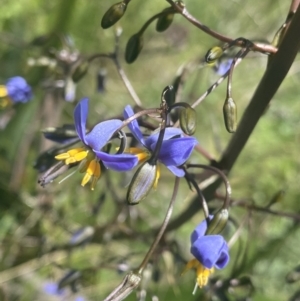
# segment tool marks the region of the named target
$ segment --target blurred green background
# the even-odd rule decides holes
[[[59,184],[57,180],[42,189],[37,183],[39,174],[33,167],[39,154],[54,145],[43,138],[40,130],[48,126],[61,126],[67,123],[72,124],[74,104],[66,101],[50,89],[45,88],[47,80],[61,76],[58,71],[47,67],[33,67],[28,65],[28,60],[49,57],[49,51],[61,51],[64,46],[59,37],[67,34],[73,41],[72,51],[77,51],[84,57],[97,53],[108,53],[114,50],[114,28],[104,30],[99,26],[103,13],[115,2],[74,0],[63,1],[17,0],[3,0],[0,12],[0,83],[15,75],[23,75],[34,88],[34,99],[29,103],[0,112],[1,126],[0,141],[0,300],[62,300],[44,293],[45,282],[58,282],[69,269],[80,270],[79,292],[73,296],[67,287],[70,301],[76,296],[84,296],[86,300],[102,300],[124,277],[118,270],[120,263],[126,263],[130,269],[138,266],[150,244],[152,235],[146,236],[161,223],[173,190],[173,176],[164,170],[157,190],[138,206],[128,208],[122,201],[132,174],[118,176],[108,171],[99,182],[94,192],[80,186],[81,175],[75,175]],[[283,212],[300,213],[299,196],[299,173],[300,111],[299,94],[300,62],[298,57],[240,156],[229,177],[233,192],[233,200],[242,202],[243,206],[232,206],[230,214],[241,227],[237,234],[235,227],[229,226],[225,234],[228,241],[235,234],[237,239],[231,250],[231,263],[227,268],[214,274],[214,282],[249,276],[255,289],[250,296],[249,283],[243,287],[224,289],[224,296],[205,289],[192,296],[195,275],[192,271],[180,278],[184,263],[174,255],[173,247],[161,247],[153,258],[152,277],[144,286],[148,291],[147,300],[156,295],[162,300],[288,300],[299,288],[299,282],[288,283],[285,276],[299,264],[300,234],[297,217],[283,217]],[[123,30],[120,40],[120,58],[121,64],[144,106],[149,108],[158,106],[162,89],[173,82],[177,71],[182,65],[191,62],[195,68],[186,78],[181,101],[192,103],[219,77],[210,67],[197,68],[209,48],[220,43],[187,22],[183,17],[176,15],[171,27],[165,33],[157,33],[153,23],[144,34],[144,47],[136,62],[130,65],[124,62],[124,50],[129,37],[138,31],[145,21],[168,5],[164,0],[143,1],[133,0],[119,23]],[[204,1],[186,0],[186,6],[191,13],[209,27],[232,38],[243,37],[255,40],[270,41],[285,19],[290,5],[289,1],[269,0]],[[112,60],[102,58],[92,63],[85,77],[77,85],[76,102],[83,97],[90,97],[89,125],[92,125],[107,117],[120,115],[125,105],[134,103],[118,75]],[[196,135],[204,149],[218,160],[231,137],[224,129],[222,109],[226,88],[224,83],[197,107],[198,125]],[[257,53],[251,53],[235,70],[233,76],[233,96],[237,104],[240,118],[265,70],[267,57]],[[176,242],[183,260],[189,260],[189,237],[192,230],[204,217],[198,212],[194,218],[175,231],[168,234],[168,241]],[[71,249],[67,246],[73,232],[88,226],[94,227],[95,234],[90,244]],[[182,180],[173,216],[178,216],[188,205],[193,194]],[[265,207],[281,190],[286,193],[270,208],[276,211],[277,215],[244,208],[251,206]],[[56,39],[40,47],[30,44],[32,39],[56,31]],[[97,73],[103,69],[107,72],[105,93],[97,93]],[[209,163],[198,154],[194,154],[190,162]],[[137,300],[133,293],[127,300]],[[224,193],[222,186],[219,192]]]

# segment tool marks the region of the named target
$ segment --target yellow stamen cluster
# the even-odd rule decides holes
[[[138,160],[139,163],[143,163],[144,162],[148,159],[149,159],[151,154],[149,152],[139,148],[133,147],[132,147],[128,149],[124,152],[132,154],[137,156]]]
[[[75,148],[77,149],[72,149],[68,151],[65,153],[60,154],[55,157],[58,160],[64,160],[66,165],[68,165],[72,163],[81,162],[79,168],[79,172],[84,173],[86,173],[85,174],[82,180],[81,185],[84,186],[91,180],[91,190],[94,190],[95,187],[97,182],[101,175],[101,171],[100,164],[98,160],[92,152],[83,148]]]
[[[209,277],[214,271],[214,268],[210,269],[208,269],[201,264],[197,259],[191,259],[186,265],[182,273],[182,275],[192,268],[195,268],[197,277],[196,280],[199,287],[201,288],[206,285],[207,285]]]
[[[87,157],[89,151],[83,148],[75,148],[77,149],[72,149],[68,151],[65,153],[60,154],[56,156],[55,155],[55,159],[60,160],[65,160],[65,164],[68,165],[72,163],[80,162],[81,161]]]

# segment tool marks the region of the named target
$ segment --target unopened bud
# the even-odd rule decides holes
[[[229,133],[233,133],[236,131],[237,125],[237,108],[234,100],[230,97],[226,99],[223,107],[223,111],[225,126],[227,130]]]
[[[180,114],[180,126],[183,132],[188,135],[192,135],[195,133],[196,129],[196,120],[197,122],[196,112],[193,108],[189,106],[189,107],[181,109]]]
[[[72,80],[76,83],[85,76],[88,70],[89,66],[89,62],[86,60],[85,60],[81,62],[76,66],[74,71],[72,75]]]
[[[217,46],[215,46],[208,51],[205,56],[205,62],[209,64],[214,64],[223,54],[223,49],[221,47]]]
[[[106,12],[102,18],[101,23],[101,27],[104,29],[106,29],[110,27],[116,23],[117,21],[121,19],[121,18],[124,14],[127,8],[127,4],[126,3],[122,1],[111,6]]]
[[[171,85],[167,86],[163,89],[162,96],[161,95],[162,102],[165,101],[169,107],[174,104],[175,100],[175,94],[174,87]]]
[[[137,33],[138,34],[134,34],[128,41],[125,52],[125,59],[128,64],[132,63],[135,61],[139,54],[143,46],[143,37],[141,34]]]
[[[227,209],[222,209],[217,212],[209,223],[208,227],[206,231],[205,235],[218,234],[223,230],[226,225],[228,220],[229,214]]]
[[[127,200],[130,205],[134,205],[137,204],[146,197],[154,185],[156,180],[157,172],[157,164],[153,165],[148,163],[149,162],[146,162],[140,166],[134,175],[129,186],[127,193]]]
[[[158,18],[156,25],[156,31],[161,32],[162,32],[168,29],[172,23],[174,18],[174,13],[166,13],[164,14]],[[165,10],[170,10],[169,8]]]

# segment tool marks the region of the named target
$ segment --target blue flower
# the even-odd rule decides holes
[[[19,76],[9,78],[5,85],[0,85],[0,97],[1,99],[0,106],[5,107],[13,103],[17,103],[20,102],[24,103],[29,101],[32,97],[32,93],[31,88],[27,83],[25,79]]]
[[[199,224],[193,232],[191,236],[191,253],[195,258],[188,262],[184,271],[184,272],[191,268],[196,268],[197,279],[197,283],[200,288],[207,284],[209,276],[213,271],[214,268],[221,269],[225,267],[228,263],[230,258],[229,255],[229,251],[227,243],[221,235],[205,235],[207,228],[207,221],[205,220]],[[209,219],[211,220],[214,216],[210,216]]]
[[[59,288],[58,284],[53,282],[46,282],[44,286],[44,292],[48,295],[54,296],[58,298],[55,300],[58,300],[63,301],[68,295],[68,293],[66,289],[64,288]],[[85,298],[82,296],[76,296],[78,297],[74,297],[73,301],[85,301]],[[68,300],[70,300],[69,297]]]
[[[180,129],[176,128],[166,128],[162,144],[160,151],[158,155],[158,160],[163,164],[175,175],[179,177],[183,177],[184,173],[183,169],[177,167],[185,163],[190,156],[196,144],[198,143],[196,139],[192,137],[184,137],[183,133]],[[159,135],[159,131],[153,134],[146,138],[144,138],[137,121],[133,120],[128,126],[132,133],[139,143],[140,143],[145,147],[146,151],[139,148],[130,148],[129,152],[137,155],[140,162],[146,161],[151,155],[151,154],[155,149]],[[124,114],[124,118],[128,118],[135,114],[132,109],[129,105],[125,107]]]
[[[219,61],[213,66],[215,67],[213,67],[216,73],[221,76],[223,75],[229,70],[232,63],[233,59],[229,58],[231,59],[223,60],[224,61]]]
[[[80,162],[79,169],[81,173],[86,172],[81,184],[83,187],[92,178],[91,189],[93,190],[98,179],[100,178],[101,172],[99,160],[101,160],[106,168],[109,168],[118,171],[127,171],[132,169],[138,162],[136,155],[126,154],[109,154],[101,150],[109,141],[113,135],[122,125],[122,121],[117,119],[105,121],[98,124],[88,133],[86,135],[86,124],[88,112],[88,99],[84,97],[75,108],[74,113],[75,126],[78,136],[83,143],[85,147],[72,149],[65,153],[59,155],[54,158],[61,160],[65,160],[65,164]]]

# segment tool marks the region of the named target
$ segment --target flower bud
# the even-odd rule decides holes
[[[162,101],[165,101],[169,107],[173,105],[175,102],[175,94],[174,87],[171,85],[167,86],[166,86],[163,91],[162,94],[161,99],[162,97]]]
[[[208,50],[205,56],[205,62],[209,64],[214,64],[223,54],[223,49],[221,47],[217,46],[216,46]]]
[[[88,70],[89,66],[89,62],[86,60],[85,60],[81,62],[76,66],[72,75],[72,81],[76,83],[85,76]]]
[[[130,205],[134,205],[137,204],[146,197],[154,185],[156,180],[157,172],[157,165],[152,165],[148,162],[146,162],[140,166],[134,175],[129,186],[127,193],[127,200]]]
[[[156,27],[156,31],[161,32],[162,32],[168,29],[172,23],[174,18],[174,13],[165,13],[157,19]],[[168,9],[165,10],[169,10],[169,7]]]
[[[195,133],[196,129],[196,120],[197,122],[196,112],[193,108],[189,106],[189,107],[181,109],[180,114],[180,119],[179,117],[180,122],[180,126],[183,132],[188,135],[192,135]]]
[[[229,133],[233,133],[236,131],[237,125],[237,109],[234,100],[230,97],[226,99],[224,104],[223,109],[224,120],[226,128]]]
[[[136,34],[134,34],[128,41],[125,52],[125,59],[128,64],[132,63],[135,61],[139,54],[143,46],[143,36],[138,33]]]
[[[108,28],[115,24],[124,14],[127,8],[127,4],[126,3],[122,1],[111,6],[106,12],[102,18],[101,22],[101,26],[103,29],[107,29]]]
[[[223,230],[226,225],[228,220],[229,214],[227,209],[222,209],[217,212],[209,223],[208,227],[206,231],[205,235],[218,234]]]

